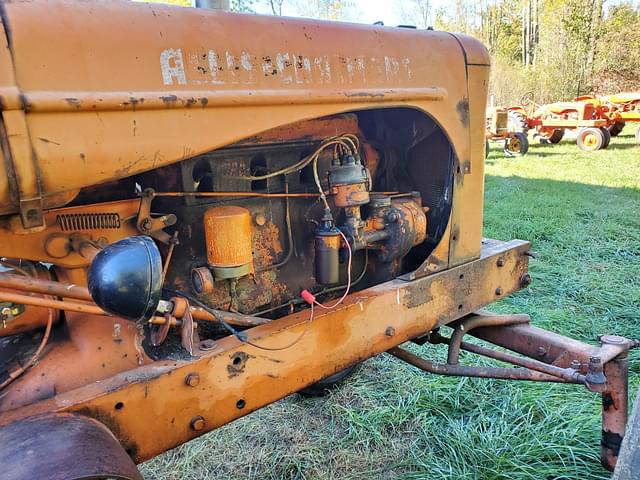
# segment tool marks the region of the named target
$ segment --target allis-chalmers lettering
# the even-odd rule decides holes
[[[276,80],[280,84],[364,84],[367,80],[367,71],[375,71],[378,76],[390,84],[394,82],[412,80],[411,59],[407,57],[383,56],[365,56],[351,57],[336,55],[309,56],[287,52],[280,52],[272,54],[257,55],[244,51],[237,53],[229,51],[201,50],[189,52],[180,48],[170,48],[162,51],[160,55],[160,66],[164,85],[221,85],[230,84],[253,85],[258,83],[258,76]]]

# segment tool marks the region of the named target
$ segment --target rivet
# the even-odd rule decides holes
[[[199,383],[200,379],[198,374],[196,373],[189,373],[185,378],[185,384],[188,386],[192,387],[196,387]]]
[[[390,327],[387,327],[385,331],[385,335],[389,337],[393,337],[395,334],[395,330],[393,327],[389,326]]]
[[[196,416],[191,420],[190,424],[191,428],[195,431],[200,431],[204,429],[205,425],[205,419],[201,416]]]

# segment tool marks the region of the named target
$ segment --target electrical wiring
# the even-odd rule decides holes
[[[314,162],[316,162],[321,153],[327,148],[334,145],[342,147],[353,155],[357,155],[359,141],[355,135],[348,134],[332,137],[323,141],[311,154],[294,164],[263,175],[249,175],[233,176],[228,178],[236,178],[245,180],[258,181],[298,172]]]
[[[3,389],[14,381],[33,365],[39,358],[48,342],[53,324],[54,313],[53,309],[49,309],[48,314],[47,325],[40,344],[35,353],[31,357],[25,365],[20,367],[14,372],[9,373],[9,378],[0,385],[0,390]]]
[[[315,304],[311,303],[310,314],[304,329],[299,336],[294,339],[293,341],[286,345],[281,347],[269,347],[263,346],[247,340],[247,344],[259,349],[269,351],[279,351],[287,349],[292,347],[300,341],[307,333],[313,321],[314,317],[314,305]]]

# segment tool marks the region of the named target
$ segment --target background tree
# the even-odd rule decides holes
[[[304,17],[315,18],[329,20],[342,20],[348,17],[351,9],[355,6],[352,0],[297,0],[295,3],[296,8],[300,15]]]
[[[488,48],[492,61],[490,90],[496,103],[506,105],[520,103],[522,95],[529,92],[537,103],[569,99],[596,89],[604,94],[624,90],[640,89],[640,1],[624,0],[455,0],[445,3],[434,0],[397,0],[406,22],[422,27],[431,21],[437,29],[465,33],[480,39]]]

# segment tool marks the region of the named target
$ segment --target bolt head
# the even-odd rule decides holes
[[[266,217],[261,213],[259,213],[255,215],[254,220],[257,226],[262,226],[266,224]]]
[[[500,287],[498,287],[497,289],[496,287],[495,294],[499,296],[503,294],[503,289]]]
[[[205,419],[201,416],[196,416],[191,420],[190,425],[193,431],[199,431],[203,430],[206,424]]]
[[[496,262],[498,267],[503,267],[505,265],[505,261],[504,257],[499,257]]]
[[[524,288],[532,283],[532,279],[530,275],[531,274],[525,273],[521,278],[521,284]]]
[[[387,327],[385,331],[385,335],[388,337],[393,337],[395,334],[395,330],[393,327],[389,326],[390,327]]]
[[[189,373],[185,378],[185,383],[186,385],[191,387],[195,387],[199,385],[200,379],[199,375],[196,373]]]

